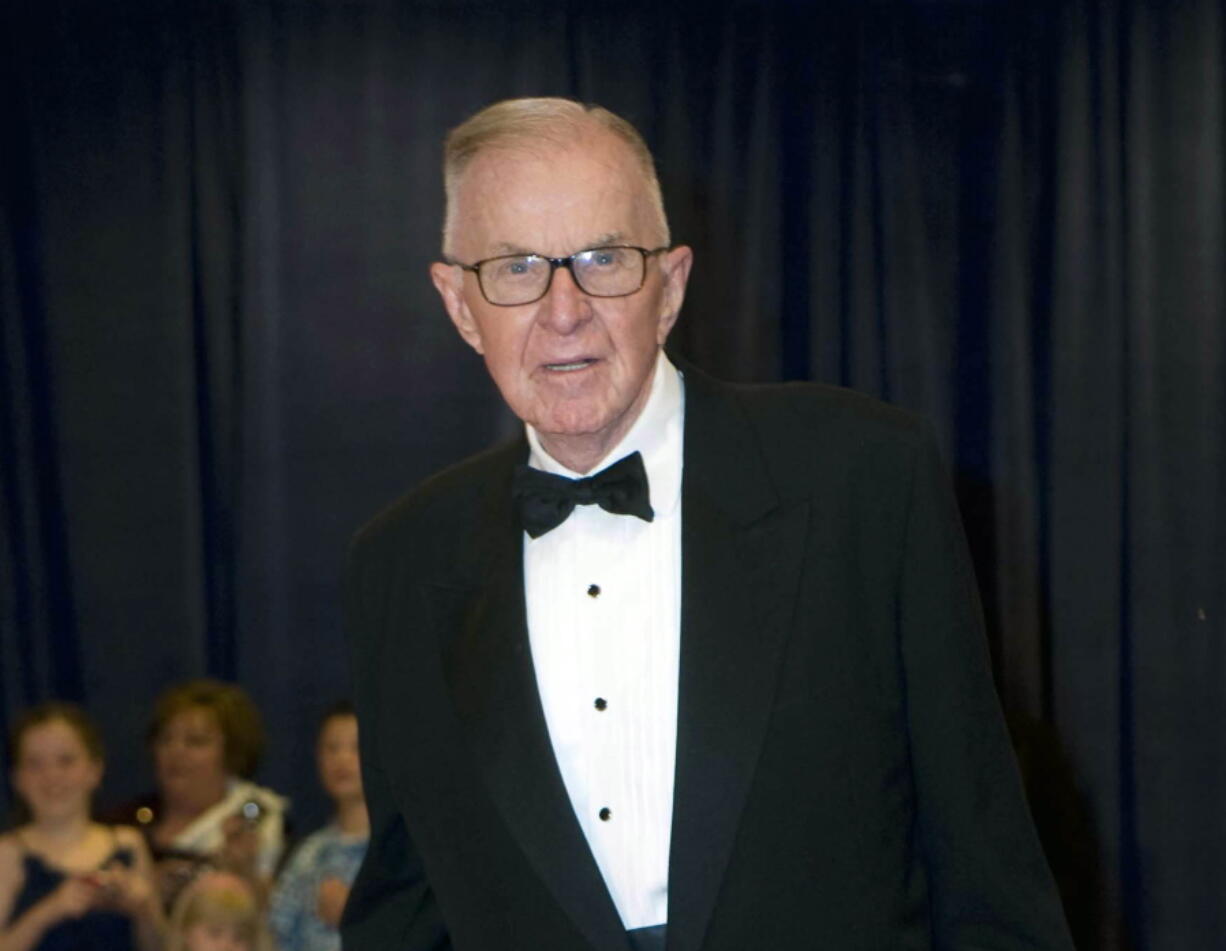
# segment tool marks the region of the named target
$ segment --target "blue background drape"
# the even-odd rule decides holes
[[[152,697],[172,680],[204,674],[239,680],[258,698],[274,738],[260,778],[294,795],[303,827],[323,815],[312,777],[311,731],[318,711],[349,689],[338,604],[339,565],[351,530],[415,481],[514,429],[478,361],[455,336],[425,276],[440,243],[440,137],[483,104],[512,95],[561,94],[599,102],[635,121],[657,154],[674,235],[697,255],[675,346],[712,373],[741,380],[816,379],[857,387],[928,415],[942,435],[979,571],[999,689],[1013,726],[1036,812],[1081,948],[1213,948],[1226,932],[1226,602],[1226,382],[1226,195],[1226,14],[1215,0],[889,3],[519,4],[353,0],[95,4],[47,0],[5,7],[2,24],[0,310],[0,717],[50,696],[81,700],[101,722],[110,750],[105,799],[134,794],[151,782],[142,740]]]

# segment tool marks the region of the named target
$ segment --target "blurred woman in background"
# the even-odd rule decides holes
[[[98,733],[84,712],[70,704],[50,703],[31,709],[17,721],[11,740],[11,781],[29,819],[0,839],[0,951],[156,951],[161,945],[163,918],[153,884],[151,860],[143,838],[134,827],[101,825],[91,819],[91,800],[103,774],[103,750]]]
[[[260,714],[246,693],[239,686],[210,679],[196,679],[169,688],[158,698],[148,736],[155,766],[156,793],[128,805],[119,813],[143,830],[152,851],[162,903],[168,909],[183,886],[204,868],[222,868],[250,879],[261,893],[268,885],[284,848],[286,799],[250,781],[265,745]]]

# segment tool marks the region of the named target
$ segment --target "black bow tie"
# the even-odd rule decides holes
[[[653,520],[654,513],[650,504],[648,482],[641,454],[636,451],[590,477],[575,479],[545,472],[522,464],[515,469],[512,491],[524,530],[533,538],[539,537],[561,524],[571,513],[576,505],[597,504],[610,513],[632,515],[649,522]]]

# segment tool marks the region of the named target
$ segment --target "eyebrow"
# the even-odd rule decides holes
[[[604,247],[615,244],[623,238],[623,232],[608,232],[597,236],[589,242],[584,244],[573,253],[593,248]],[[507,254],[523,255],[532,254],[541,254],[541,252],[508,242],[497,242],[492,249],[496,256]]]

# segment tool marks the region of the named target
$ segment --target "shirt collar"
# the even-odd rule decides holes
[[[598,472],[625,456],[637,451],[641,452],[647,474],[652,508],[657,515],[667,514],[677,505],[680,496],[683,456],[684,391],[681,374],[660,349],[654,371],[649,396],[640,414],[624,437],[594,466],[589,474]],[[542,447],[537,433],[531,425],[524,424],[530,448],[529,466],[573,479],[583,477],[559,463]]]

